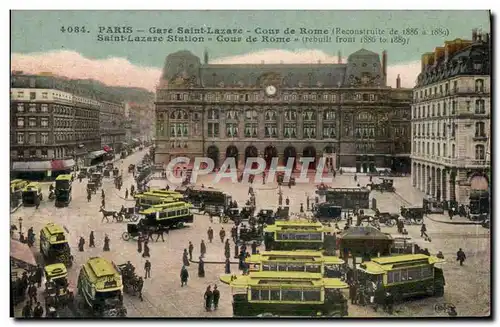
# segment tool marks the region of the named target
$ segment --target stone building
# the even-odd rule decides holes
[[[338,167],[356,167],[357,171],[368,171],[381,168],[410,172],[410,149],[411,89],[401,89],[399,77],[396,88],[386,87],[387,56],[384,51],[381,59],[377,53],[362,49],[348,56],[347,63],[325,64],[240,64],[228,65],[208,63],[208,53],[204,54],[204,61],[186,50],[168,55],[156,94],[156,162],[166,164],[171,159],[178,156],[209,156],[220,166],[226,157],[236,157],[240,169],[248,157],[262,156],[269,162],[271,157],[279,157],[282,162],[288,158],[329,156],[329,164]]]
[[[11,134],[10,155],[12,164],[11,168],[14,174],[35,173],[45,176],[69,170],[74,166],[76,161],[84,157],[90,151],[100,150],[99,120],[99,102],[94,99],[82,95],[63,86],[64,81],[56,81],[49,76],[42,76],[13,74],[11,81],[10,118]]]
[[[115,153],[120,153],[125,142],[126,144],[125,136],[126,132],[125,131],[125,104],[120,102],[101,101],[100,114],[100,126],[101,146],[108,146],[114,149]]]
[[[490,53],[490,34],[483,34],[473,31],[472,40],[456,39],[445,43],[444,47],[436,47],[434,52],[426,53],[422,56],[422,70],[418,77],[418,81],[413,93],[412,118],[412,171],[413,185],[430,196],[444,201],[455,200],[461,203],[466,203],[471,189],[488,189],[490,165],[491,114],[490,109],[490,72],[491,68]]]

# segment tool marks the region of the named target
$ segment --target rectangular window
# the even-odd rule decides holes
[[[42,158],[46,158],[48,157],[48,153],[47,149],[42,149],[41,152],[41,156]]]
[[[219,137],[219,123],[208,123],[208,136],[211,137]]]
[[[48,104],[41,104],[41,112],[43,113],[47,113],[48,111]]]
[[[42,99],[47,99],[48,97],[48,93],[46,92],[42,92]]]
[[[36,99],[36,92],[30,92],[30,100],[32,100]]]
[[[17,112],[24,112],[24,104],[22,103],[18,103],[17,106]]]
[[[32,113],[36,113],[36,104],[29,104],[29,112]]]
[[[24,92],[22,91],[18,91],[17,96],[18,94],[18,98],[23,98],[24,96]]]
[[[20,127],[24,127],[25,123],[24,121],[24,117],[18,117],[17,120],[17,126]]]
[[[35,144],[36,142],[36,133],[29,133],[28,136],[28,143],[31,144]]]
[[[28,119],[28,126],[31,127],[36,127],[36,118],[32,117],[31,117],[29,118]]]
[[[42,117],[41,120],[41,127],[48,127],[48,118],[44,117]]]
[[[17,143],[20,144],[24,144],[25,142],[25,140],[24,133],[17,133]]]
[[[48,133],[41,133],[41,144],[48,144]]]

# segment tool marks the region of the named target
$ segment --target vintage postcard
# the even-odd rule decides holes
[[[11,11],[10,142],[10,228],[11,316],[18,318],[166,317],[215,318],[279,317],[324,318],[402,318],[491,317],[491,251],[490,228],[491,196],[491,12],[481,11],[66,11]]]

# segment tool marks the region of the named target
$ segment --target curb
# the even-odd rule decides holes
[[[423,216],[430,220],[435,222],[440,223],[454,225],[481,225],[481,222],[467,221],[460,222],[458,221],[452,222],[454,221],[448,221],[435,219],[431,217],[426,214],[426,215]],[[410,202],[403,197],[400,193],[396,192],[393,192],[397,195],[402,199],[409,204],[411,204],[411,202]]]
[[[21,206],[22,208],[22,203],[20,204],[16,207],[10,210],[10,214],[12,214],[16,212]]]

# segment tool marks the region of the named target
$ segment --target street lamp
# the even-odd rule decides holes
[[[22,223],[23,219],[21,217],[18,219],[19,225],[19,231],[21,234],[22,230]]]

